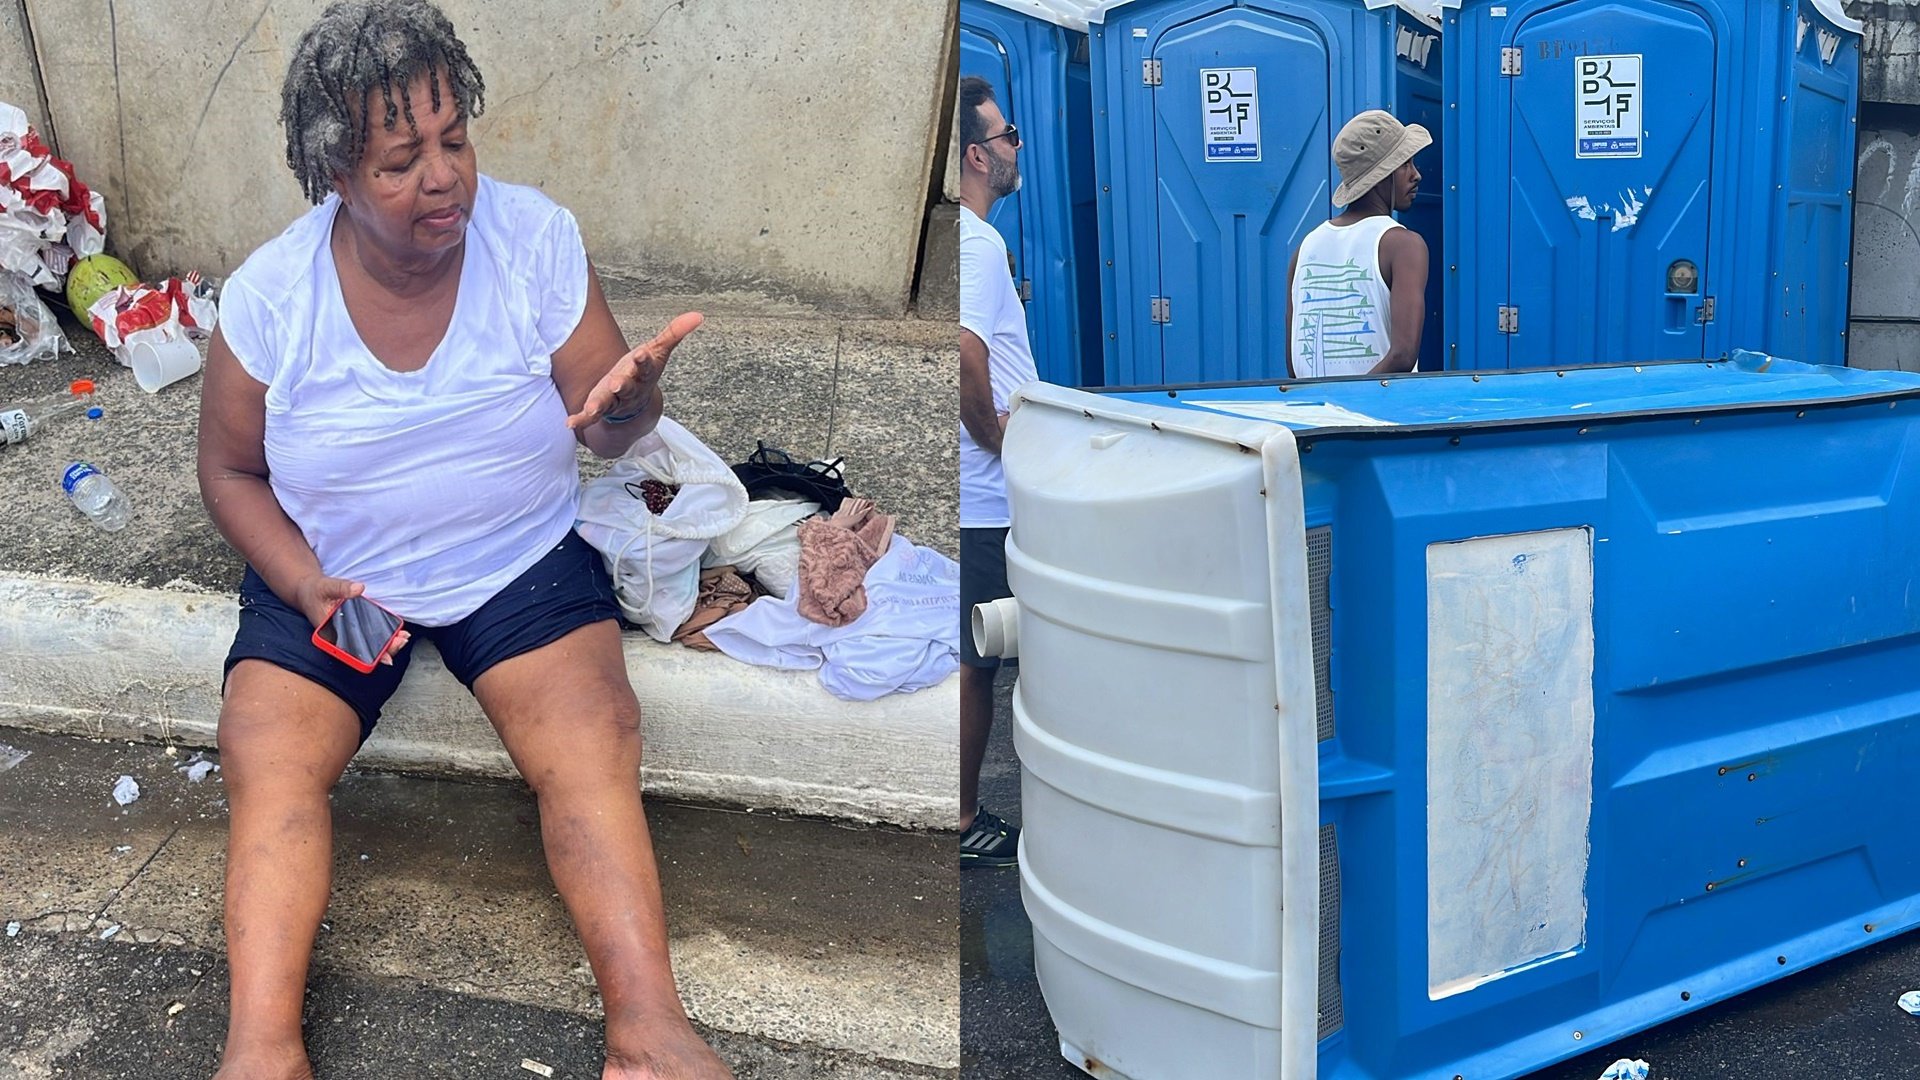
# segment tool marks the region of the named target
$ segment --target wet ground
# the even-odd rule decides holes
[[[227,820],[218,772],[195,784],[181,770],[192,754],[155,745],[59,738],[0,728],[0,1011],[0,1079],[71,1077],[116,1080],[209,1076],[224,1036],[227,987],[218,909]],[[599,1076],[599,1002],[580,949],[540,857],[537,809],[523,784],[448,781],[354,771],[335,791],[335,892],[315,953],[307,1020],[308,1041],[322,1078],[523,1076],[522,1057],[555,1067],[555,1076]],[[690,1012],[742,1077],[863,1079],[954,1076],[959,1054],[953,837],[649,802],[677,978]],[[119,775],[133,776],[143,793],[123,808],[110,795]]]
[[[1528,1080],[1593,1080],[1618,1058],[1642,1059],[1650,1063],[1650,1080],[1912,1080],[1920,1075],[1920,1018],[1907,1015],[1894,1004],[1903,992],[1920,988],[1920,931],[1892,939],[1533,1074]],[[1022,908],[1017,870],[969,870],[960,875],[962,1080],[1073,1080],[1087,1075],[1065,1061],[1034,976],[1031,933]],[[1019,824],[1019,771],[1011,736],[1012,673],[1003,671],[997,683],[995,728],[982,778],[982,801],[1007,820]]]

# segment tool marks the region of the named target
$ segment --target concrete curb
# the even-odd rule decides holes
[[[628,634],[625,646],[630,674],[642,706],[646,746],[645,787],[653,795],[713,804],[785,811],[920,828],[951,828],[957,803],[958,678],[929,690],[864,703],[841,701],[821,688],[812,672],[778,672]],[[0,574],[0,723],[50,733],[171,740],[211,748],[219,710],[221,666],[237,623],[237,603],[225,594],[140,588],[38,576]],[[357,764],[437,775],[515,776],[507,755],[473,699],[425,643]]]

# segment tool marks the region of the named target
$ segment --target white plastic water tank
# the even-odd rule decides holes
[[[1300,470],[1292,434],[1283,425],[1153,408],[1033,383],[1019,393],[1004,452],[1012,517],[1007,572],[1018,602],[1021,673],[1014,697],[1015,740],[1023,771],[1022,893],[1034,928],[1037,976],[1069,1060],[1100,1077],[1311,1078],[1316,1056],[1318,871],[1317,746],[1311,628],[1306,620],[1308,575]]]

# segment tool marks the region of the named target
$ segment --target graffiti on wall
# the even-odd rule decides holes
[[[1874,138],[1861,150],[1857,163],[1856,175],[1857,201],[1862,204],[1875,205],[1909,220],[1920,207],[1920,143],[1910,142],[1905,151],[1910,163],[1902,177],[1899,167],[1902,151],[1886,138]],[[1896,179],[1899,183],[1898,200],[1894,202]]]

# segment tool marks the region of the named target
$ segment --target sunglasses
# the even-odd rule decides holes
[[[1016,149],[1020,148],[1023,144],[1016,125],[1009,123],[1005,131],[979,140],[979,144],[982,145],[995,140],[1004,138],[1009,140],[1009,145]]]

